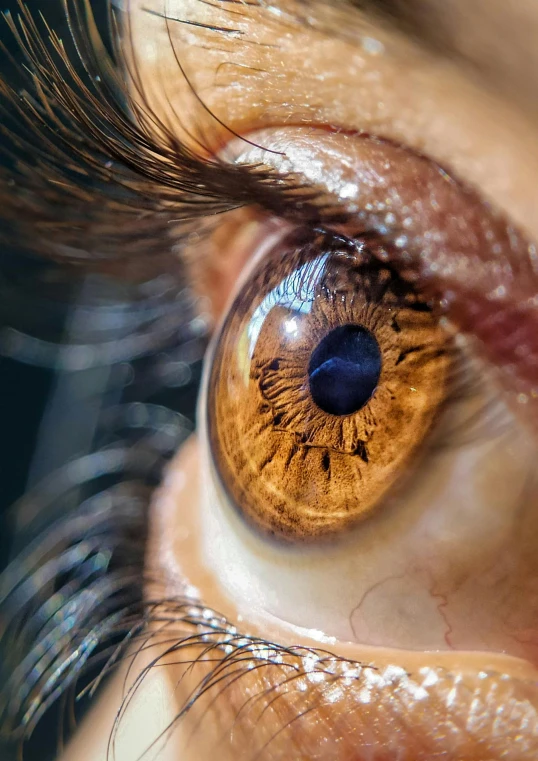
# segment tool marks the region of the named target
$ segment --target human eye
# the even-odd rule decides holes
[[[460,39],[459,6],[447,18],[446,57],[413,39],[425,33],[411,13],[391,7],[403,27],[395,30],[369,8],[318,4],[167,2],[118,3],[125,47],[136,152],[121,151],[127,122],[98,123],[92,138],[119,163],[114,180],[126,193],[114,198],[122,229],[96,211],[87,250],[113,252],[125,241],[178,252],[195,290],[209,301],[215,324],[200,401],[198,438],[179,452],[152,504],[143,611],[133,628],[144,623],[140,652],[121,683],[140,672],[103,724],[111,728],[120,705],[113,745],[119,759],[174,757],[299,758],[381,760],[532,758],[536,751],[536,483],[536,313],[535,124],[522,87],[511,93],[491,61],[481,69]],[[94,741],[91,716],[66,757],[85,758]],[[138,697],[155,671],[160,681],[145,702]],[[74,244],[60,236],[60,245],[44,254],[74,253]],[[145,722],[155,736],[132,740]],[[81,224],[80,206],[71,205],[72,220]],[[109,97],[118,83],[115,74],[107,80]],[[432,27],[440,9],[432,3]],[[76,117],[85,125],[80,100]]]
[[[401,148],[360,136],[356,166],[350,138],[307,131],[307,163],[300,156],[301,135],[289,129],[264,135],[264,151],[245,147],[248,158],[307,167],[313,162],[318,179],[327,169],[335,195],[353,179],[376,177],[361,187],[358,233],[340,216],[334,230],[270,225],[241,276],[210,349],[200,412],[200,487],[170,487],[157,511],[163,522],[155,537],[161,555],[174,554],[176,576],[199,588],[207,604],[246,624],[260,637],[270,628],[273,639],[290,647],[298,641],[345,659],[328,665],[323,654],[315,679],[322,686],[305,690],[320,706],[297,732],[310,754],[314,736],[332,742],[331,721],[342,712],[353,717],[342,729],[342,757],[372,741],[382,752],[429,758],[435,749],[440,720],[460,724],[477,710],[485,721],[478,731],[455,732],[445,745],[446,752],[471,758],[485,742],[490,753],[499,753],[482,696],[485,683],[507,685],[510,661],[514,686],[521,677],[516,661],[531,673],[534,664],[532,582],[535,572],[533,547],[535,490],[532,474],[537,445],[521,411],[526,404],[506,388],[485,347],[446,305],[428,297],[428,280],[399,275],[396,260],[412,248],[412,228],[422,252],[428,244],[408,216],[413,215],[445,262],[484,236],[480,250],[489,245],[516,248],[515,232],[475,195],[447,177],[444,170]],[[368,673],[338,690],[352,655],[354,662],[373,664],[389,677],[368,689]],[[340,143],[348,171],[338,184],[319,156],[329,155],[331,169]],[[298,695],[301,666],[290,683],[276,675],[272,689]],[[444,716],[423,714],[422,705],[440,700]],[[368,703],[370,726],[357,725],[356,711]],[[184,481],[193,463],[178,461],[177,476]],[[384,711],[388,706],[405,728],[395,728]],[[457,277],[451,280],[452,306],[458,303]],[[165,527],[176,526],[185,539],[170,538]],[[504,707],[519,701],[513,693],[498,702]],[[246,677],[252,691],[264,694],[257,680]],[[372,724],[378,722],[386,729],[373,735]],[[536,701],[530,697],[525,706],[533,713]],[[235,251],[233,233],[225,246]],[[387,233],[393,223],[399,236]],[[521,237],[522,252],[530,245]]]

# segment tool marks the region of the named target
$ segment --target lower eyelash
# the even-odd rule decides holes
[[[190,432],[186,422],[169,413],[167,424],[149,404],[141,417],[143,405],[137,404],[138,420],[146,419],[145,426],[133,420],[129,432],[130,407],[126,410],[123,442],[114,438],[100,450],[70,463],[14,506],[18,521],[30,536],[45,520],[50,522],[0,575],[0,737],[8,742],[18,741],[22,745],[32,734],[44,713],[60,698],[67,700],[77,689],[77,683],[104,663],[106,671],[138,632],[144,629],[151,606],[147,607],[141,597],[141,585],[144,578],[148,506],[155,484],[161,479],[162,469]],[[74,490],[86,495],[74,511],[68,507]],[[157,437],[164,427],[168,430],[169,440]]]

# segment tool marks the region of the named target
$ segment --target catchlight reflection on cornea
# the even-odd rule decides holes
[[[319,630],[344,642],[419,650],[469,650],[503,652],[538,662],[534,633],[538,631],[538,608],[529,604],[538,574],[534,537],[538,534],[534,472],[536,441],[519,414],[521,406],[491,359],[501,345],[481,344],[457,317],[476,289],[490,294],[502,273],[498,261],[512,261],[518,246],[528,254],[530,247],[491,208],[432,162],[400,147],[371,138],[305,129],[284,128],[248,136],[268,149],[231,145],[230,154],[237,161],[268,165],[321,190],[320,219],[340,202],[350,222],[315,230],[298,227],[280,237],[261,258],[254,253],[214,341],[207,372],[205,412],[208,445],[207,546],[223,587],[234,598],[296,626]],[[524,272],[516,263],[509,272]]]

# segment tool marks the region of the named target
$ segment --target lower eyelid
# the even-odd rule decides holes
[[[198,508],[198,471],[197,448],[192,441],[176,460],[153,507],[149,558],[165,583],[169,593],[202,595],[204,601],[229,619],[216,618],[217,627],[235,626],[249,634],[239,640],[238,661],[231,645],[226,652],[228,665],[219,661],[216,684],[197,704],[186,726],[198,728],[193,734],[187,733],[202,758],[215,747],[238,758],[267,742],[268,746],[259,747],[261,760],[297,747],[313,759],[319,756],[310,741],[322,750],[320,760],[336,738],[340,738],[329,756],[337,761],[360,756],[363,741],[386,752],[395,744],[403,761],[429,761],[434,750],[439,751],[439,729],[447,723],[457,729],[443,736],[443,751],[465,759],[506,757],[512,761],[535,756],[532,728],[538,720],[530,665],[503,655],[467,653],[415,653],[337,644],[315,632],[290,626],[235,599],[204,554],[204,519]],[[181,691],[186,666],[197,653],[195,646],[173,655],[178,664],[167,667],[177,711],[190,693]],[[207,621],[206,646],[220,635],[211,632],[212,608],[198,608],[194,597],[191,614],[203,629]],[[211,661],[204,672],[203,662],[193,674],[195,682],[212,669]],[[333,691],[337,669],[344,668],[340,691]],[[292,737],[285,730],[287,714],[295,730]],[[373,663],[373,674],[362,672],[361,663]],[[491,702],[508,710],[491,712]],[[318,666],[317,653],[321,645],[323,662]],[[266,645],[267,637],[285,645]],[[277,686],[286,685],[284,694]]]
[[[203,439],[198,435],[192,437],[180,450],[152,504],[148,550],[148,578],[157,580],[147,587],[147,597],[158,600],[163,586],[172,594],[198,601],[202,599],[208,608],[219,611],[230,622],[239,624],[241,629],[248,627],[249,634],[289,645],[299,642],[306,647],[323,647],[344,658],[369,661],[374,655],[389,663],[395,654],[392,650],[361,645],[333,637],[314,627],[289,624],[279,616],[273,615],[261,606],[234,594],[221,572],[223,568],[233,576],[234,565],[227,565],[219,556],[229,538],[236,551],[230,553],[237,559],[242,557],[238,547],[245,546],[258,563],[271,562],[273,549],[251,539],[252,535],[227,511],[220,517],[221,509],[215,506],[208,461],[209,453]],[[491,652],[487,654],[488,670],[503,671],[517,679],[525,679],[536,670],[527,661],[501,653]],[[435,661],[440,667],[470,670],[485,656],[484,652],[435,650]],[[425,652],[404,650],[409,668],[416,670],[423,664]],[[267,566],[265,582],[271,586],[271,572]],[[302,563],[300,555],[295,565],[297,570]],[[219,551],[215,555],[214,548],[219,545]]]

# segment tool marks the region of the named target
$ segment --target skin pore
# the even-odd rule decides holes
[[[248,530],[214,487],[202,405],[200,439],[179,452],[154,502],[148,551],[148,599],[179,596],[201,601],[200,618],[210,622],[215,609],[243,634],[292,649],[269,656],[267,646],[249,643],[251,668],[219,695],[218,687],[200,699],[184,721],[165,733],[195,688],[226,651],[216,647],[207,654],[199,641],[192,650],[165,655],[137,689],[119,726],[115,750],[117,761],[139,758],[163,731],[165,736],[143,758],[203,760],[217,753],[219,758],[393,760],[532,758],[537,749],[538,701],[536,657],[504,642],[481,646],[457,646],[426,634],[418,644],[370,641],[355,623],[351,632],[320,610],[347,577],[353,591],[353,546],[316,548],[312,553],[285,554]],[[194,0],[131,0],[128,10],[129,67],[153,110],[197,153],[247,152],[253,146],[237,144],[238,136],[264,135],[263,145],[271,151],[272,129],[304,130],[313,161],[319,161],[317,184],[330,191],[331,162],[346,162],[346,142],[370,134],[434,161],[507,218],[520,232],[521,240],[538,240],[537,190],[538,162],[534,35],[538,27],[538,12],[532,2],[520,2],[516,10],[501,2],[425,2],[395,4],[396,14],[388,18],[386,2],[379,16],[366,4],[280,3],[268,5]],[[215,322],[221,319],[246,262],[281,238],[283,226],[255,211],[241,210],[213,223],[210,237],[187,255],[195,286],[210,299]],[[65,759],[103,760],[118,707],[137,674],[169,645],[177,631],[154,623],[151,644],[116,679],[66,751]],[[516,380],[505,383],[515,432],[511,450],[487,473],[491,490],[502,505],[512,499],[506,481],[525,481],[515,463],[532,461],[535,453],[535,395]],[[534,482],[524,491],[527,520],[537,496]],[[521,607],[535,608],[533,577]],[[532,252],[524,245],[510,249],[512,259]],[[342,593],[342,619],[349,620],[349,597]],[[308,576],[317,565],[321,570],[313,583]],[[185,637],[190,631],[184,623],[176,630]],[[266,161],[276,163],[280,145]],[[338,133],[333,147],[326,133]],[[201,659],[191,671],[187,664],[195,658]],[[536,325],[535,303],[528,310]]]

